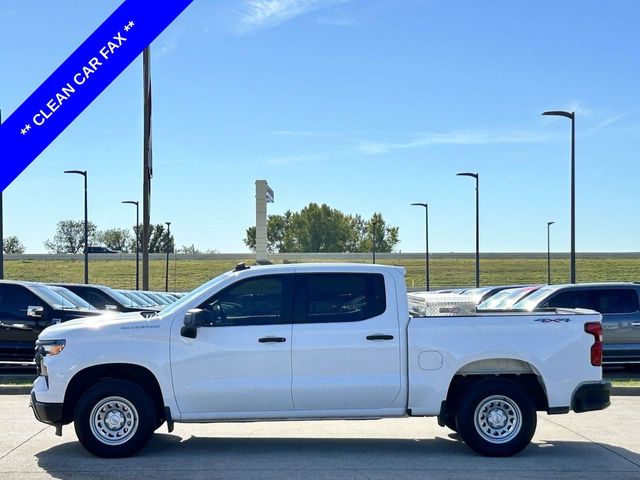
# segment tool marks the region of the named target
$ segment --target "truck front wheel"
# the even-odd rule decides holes
[[[147,392],[132,382],[120,380],[105,380],[90,388],[82,397],[76,407],[74,418],[74,427],[80,443],[90,452],[96,456],[108,458],[125,457],[135,454],[144,447],[152,435],[156,422],[155,407]]]
[[[485,456],[504,457],[513,455],[524,449],[530,442],[536,428],[537,420],[535,408],[529,398],[518,384],[509,380],[501,379],[483,381],[469,387],[465,392],[464,397],[458,406],[457,421],[458,432],[466,444],[475,451]]]

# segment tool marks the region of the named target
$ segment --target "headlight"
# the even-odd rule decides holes
[[[43,357],[51,355],[51,356],[59,354],[65,348],[66,342],[64,339],[60,339],[56,340],[38,340],[36,343],[36,351],[42,355]]]

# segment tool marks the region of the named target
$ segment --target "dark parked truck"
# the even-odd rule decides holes
[[[142,312],[153,313],[157,312],[160,308],[152,307],[143,307],[138,303],[135,302],[130,298],[116,290],[102,285],[89,284],[69,284],[65,283],[56,285],[66,288],[82,298],[99,310],[108,310],[120,312]]]
[[[95,309],[69,291],[63,291],[41,284],[28,282],[10,281],[0,281],[0,363],[7,364],[21,364],[33,362],[35,343],[38,336],[46,327],[73,319],[99,315],[103,313]]]

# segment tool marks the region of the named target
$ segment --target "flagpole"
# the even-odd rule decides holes
[[[142,276],[143,290],[149,290],[149,257],[150,215],[150,201],[151,187],[152,165],[151,124],[151,85],[150,62],[150,47],[146,47],[143,52],[143,79],[144,101],[144,127],[143,150],[143,221],[142,244]]]

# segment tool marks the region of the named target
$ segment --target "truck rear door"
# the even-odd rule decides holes
[[[400,335],[395,292],[392,282],[380,273],[351,273],[296,273],[292,343],[293,402],[296,410],[328,410],[381,409],[391,406],[401,387]]]

